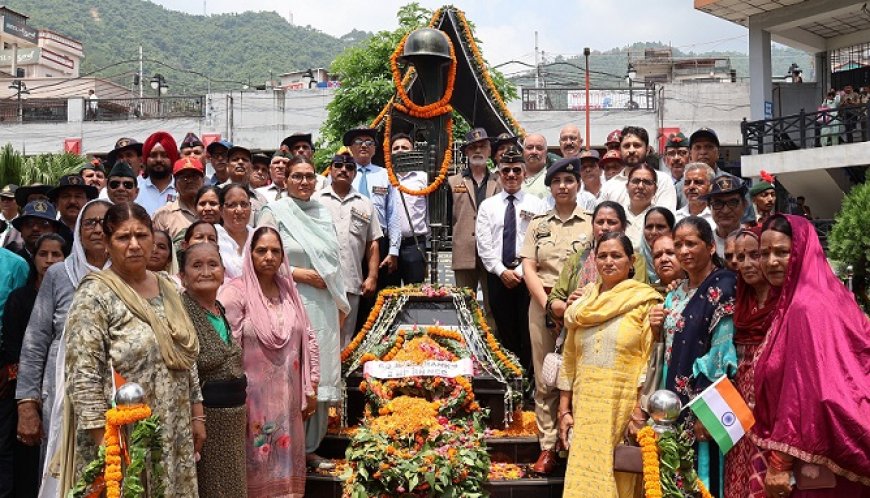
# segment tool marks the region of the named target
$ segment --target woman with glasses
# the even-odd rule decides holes
[[[629,169],[626,187],[629,195],[629,200],[625,206],[628,225],[625,232],[637,251],[641,248],[644,232],[644,220],[647,212],[651,207],[657,188],[657,174],[654,168],[645,163],[639,163]]]
[[[71,254],[62,265],[55,265],[47,270],[40,287],[26,331],[20,357],[16,395],[18,402],[18,434],[24,444],[39,445],[50,435],[54,437],[59,430],[60,422],[51,416],[57,413],[53,408],[57,385],[57,366],[59,361],[62,373],[63,360],[61,342],[70,305],[77,287],[84,276],[93,271],[100,271],[110,266],[104,238],[102,219],[111,203],[105,200],[97,199],[86,204],[80,213],[75,230]],[[54,449],[50,438],[47,450],[42,452],[46,462],[50,461]]]
[[[250,195],[248,191],[243,185],[233,183],[220,190],[219,200],[221,208],[222,225],[215,225],[218,235],[218,244],[225,269],[225,276],[227,280],[241,276],[243,262],[242,257],[244,247],[252,228],[248,225],[251,216],[252,206]]]
[[[556,462],[556,448],[558,441],[558,419],[559,391],[554,387],[549,387],[543,382],[542,367],[545,355],[554,351],[558,334],[557,325],[547,318],[546,310],[548,295],[557,281],[563,266],[571,254],[588,251],[592,244],[592,220],[588,212],[576,201],[580,185],[580,157],[558,161],[547,169],[544,182],[555,200],[555,207],[543,215],[537,216],[530,222],[520,254],[525,281],[531,297],[529,309],[529,327],[536,384],[534,396],[541,452],[533,468],[534,473],[547,474],[553,472]]]
[[[350,310],[339,260],[339,246],[334,224],[327,208],[318,201],[311,199],[316,186],[317,176],[314,167],[307,158],[297,156],[289,162],[286,184],[289,197],[271,203],[262,210],[258,225],[277,228],[295,282],[317,339],[320,358],[320,381],[317,392],[317,405],[315,413],[306,422],[306,459],[313,468],[329,468],[334,465],[314,454],[327,431],[327,407],[342,400],[340,370],[340,332],[341,324]]]

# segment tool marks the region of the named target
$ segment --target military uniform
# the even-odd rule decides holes
[[[338,235],[339,247],[339,255],[348,301],[352,309],[347,317],[356,317],[359,310],[361,288],[368,272],[367,248],[370,243],[383,237],[383,233],[372,202],[355,189],[351,189],[345,197],[341,198],[330,185],[323,190],[316,192],[312,198],[317,200],[329,210]],[[341,329],[341,346],[344,347],[349,344],[355,331],[356,320],[348,318]]]
[[[536,217],[530,222],[520,254],[520,258],[531,260],[537,269],[536,273],[547,293],[555,286],[562,268],[568,258],[576,252],[585,252],[592,245],[592,215],[578,205],[569,217],[562,221],[555,209]],[[529,308],[529,329],[532,348],[532,361],[535,374],[535,409],[542,450],[553,450],[558,440],[558,415],[559,393],[557,389],[544,387],[541,375],[541,369],[545,355],[554,352],[558,331],[547,326],[546,309],[532,299]]]
[[[169,234],[176,249],[180,248],[181,242],[187,229],[197,218],[195,211],[182,205],[178,199],[158,209],[153,216],[153,224],[155,229],[164,230]]]

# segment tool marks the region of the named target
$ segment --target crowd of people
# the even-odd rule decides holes
[[[89,162],[54,185],[4,186],[0,193],[0,324],[0,495],[63,497],[98,453],[114,391],[125,382],[139,383],[161,424],[160,480],[168,496],[303,496],[307,468],[327,469],[334,465],[316,453],[327,431],[328,408],[343,401],[339,353],[363,323],[380,288],[424,282],[430,229],[427,198],[402,194],[383,167],[371,163],[379,146],[376,129],[349,129],[325,174],[317,174],[311,134],[291,134],[270,157],[221,140],[207,145],[190,133],[178,145],[170,134],[158,131],[142,142],[122,137],[104,161]],[[698,472],[715,497],[870,497],[870,435],[867,431],[870,352],[870,322],[830,269],[811,223],[803,217],[778,213],[774,180],[749,183],[719,168],[719,137],[709,128],[669,136],[659,164],[646,129],[629,125],[608,135],[603,154],[584,145],[579,128],[569,124],[560,131],[559,155],[550,153],[544,135],[491,137],[482,127],[470,130],[462,147],[463,165],[447,181],[455,285],[480,289],[487,319],[505,347],[515,352],[530,376],[541,451],[531,470],[544,476],[554,471],[562,450],[569,451],[564,496],[635,496],[642,488],[640,475],[614,471],[613,450],[648,423],[646,398],[657,389],[672,390],[686,403],[723,375],[731,377],[757,418],[752,432],[725,456],[689,412],[681,415],[694,443]],[[417,191],[429,184],[426,171],[399,172],[399,184]],[[562,350],[564,359],[556,379],[544,377],[546,354]],[[394,157],[415,148],[411,137],[400,133],[389,138]],[[802,488],[804,469],[831,477],[828,487]]]

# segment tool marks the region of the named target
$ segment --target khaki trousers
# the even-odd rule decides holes
[[[558,421],[559,393],[558,389],[546,387],[541,377],[542,365],[546,355],[554,351],[557,337],[553,330],[548,329],[546,325],[546,311],[538,304],[536,300],[532,298],[529,309],[529,328],[532,353],[532,361],[535,378],[535,390],[534,395],[536,420],[539,434],[540,445],[542,450],[554,450],[558,439]]]
[[[498,334],[496,324],[492,314],[489,299],[489,292],[487,278],[487,273],[480,262],[478,262],[477,268],[473,270],[454,270],[455,284],[458,287],[467,287],[472,289],[476,293],[479,284],[482,290],[483,297],[484,313],[489,327],[494,335],[498,338]]]

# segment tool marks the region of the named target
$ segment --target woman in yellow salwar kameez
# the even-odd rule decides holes
[[[630,423],[636,431],[646,419],[639,407],[639,389],[643,384],[653,340],[648,318],[650,309],[662,301],[661,295],[648,285],[632,279],[634,256],[630,240],[623,234],[614,232],[602,235],[595,252],[599,280],[587,286],[584,294],[565,313],[565,323],[568,331],[564,348],[560,386],[571,386],[571,391],[561,391],[559,416],[560,434],[570,453],[564,488],[564,498],[632,498],[642,490],[641,475],[613,471],[613,454],[615,446],[622,442]],[[573,426],[572,436],[567,436]]]

